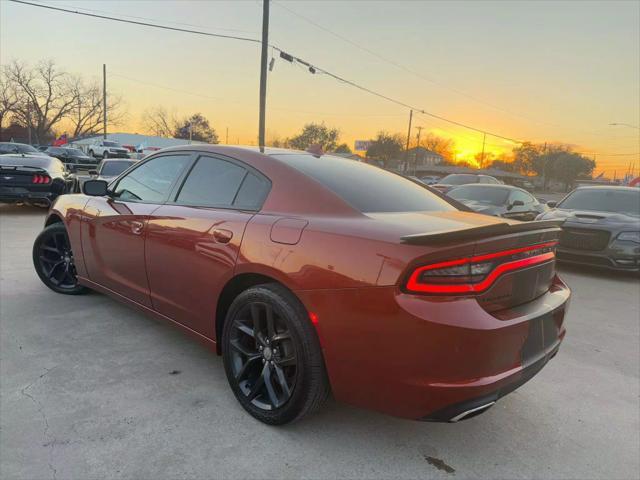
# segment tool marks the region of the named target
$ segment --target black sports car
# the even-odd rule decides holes
[[[480,174],[449,174],[430,186],[442,192],[446,193],[457,186],[469,184],[502,184],[501,182],[492,176]]]
[[[17,154],[34,155],[46,157],[49,157],[49,155],[43,152],[28,144],[19,143],[13,142],[0,142],[0,155],[7,154]]]
[[[472,184],[468,184],[453,188],[447,192],[448,196],[464,204],[471,209],[479,213],[525,221],[533,220],[539,215],[547,211],[548,207],[540,202],[525,190],[517,187],[506,185]]]
[[[98,164],[98,160],[87,155],[79,149],[68,147],[56,147],[50,146],[44,152],[47,154],[60,160],[72,170],[78,167],[80,168],[85,167],[87,168],[94,167]]]
[[[575,263],[587,264],[619,270],[640,271],[640,188],[626,187],[594,186],[577,188],[558,203],[552,202],[546,204],[553,209],[539,216],[538,220],[564,220],[557,253],[558,260]]]
[[[71,183],[67,170],[60,160],[49,156],[14,154],[0,155],[0,203],[9,203],[26,202],[41,206],[48,206],[60,195],[69,191]]]

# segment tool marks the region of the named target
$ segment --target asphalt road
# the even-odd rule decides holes
[[[243,412],[227,386],[220,358],[173,328],[158,323],[99,293],[72,298],[51,292],[38,281],[31,263],[31,244],[43,221],[43,210],[0,206],[0,479],[130,478],[135,479],[193,478],[596,478],[638,478],[640,474],[640,366],[640,282],[633,277],[562,268],[563,277],[573,290],[566,340],[557,357],[532,381],[505,398],[485,414],[458,424],[433,424],[401,420],[332,402],[319,414],[281,429],[262,425]]]

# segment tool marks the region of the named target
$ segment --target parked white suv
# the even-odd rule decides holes
[[[123,146],[116,142],[105,140],[98,140],[88,147],[88,155],[93,157],[108,158],[129,158],[129,151]]]

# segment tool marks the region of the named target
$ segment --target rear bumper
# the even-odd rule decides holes
[[[513,390],[536,374],[556,353],[565,334],[564,318],[570,295],[569,288],[556,276],[551,289],[539,298],[523,305],[498,312],[487,313],[474,298],[428,297],[403,293],[392,287],[296,292],[307,308],[318,316],[318,327],[333,393],[337,400],[401,417],[437,421],[450,421],[462,412],[491,403]]]
[[[35,191],[20,187],[0,187],[0,203],[11,203],[27,201],[45,201],[50,203],[59,195],[49,191]]]

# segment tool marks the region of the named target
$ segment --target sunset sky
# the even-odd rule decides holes
[[[508,137],[536,142],[563,142],[596,158],[598,172],[623,174],[634,160],[636,171],[640,169],[640,129],[608,125],[613,122],[640,126],[640,1],[581,2],[464,1],[452,2],[330,2],[274,1],[271,7],[270,42],[295,55],[375,91],[442,116]],[[166,31],[55,12],[0,0],[0,60],[4,65],[15,58],[32,64],[49,57],[68,71],[99,80],[103,63],[107,63],[109,90],[126,100],[127,120],[116,130],[144,133],[141,120],[144,110],[160,105],[182,117],[199,111],[209,118],[224,143],[227,127],[230,143],[256,143],[260,45]],[[380,130],[406,135],[409,110],[333,80],[325,75],[312,75],[303,67],[277,59],[269,78],[267,108],[267,139],[284,138],[298,132],[305,122],[322,121],[341,130],[341,139],[353,147],[353,140],[371,138]],[[142,17],[166,24],[224,34],[260,38],[262,2],[172,1],[64,1],[42,3],[138,20]],[[482,149],[482,134],[422,115],[416,115],[414,125],[455,140],[459,158],[469,158]],[[513,148],[510,143],[488,135],[487,150],[497,153]],[[320,27],[294,15],[292,11],[309,19]]]

